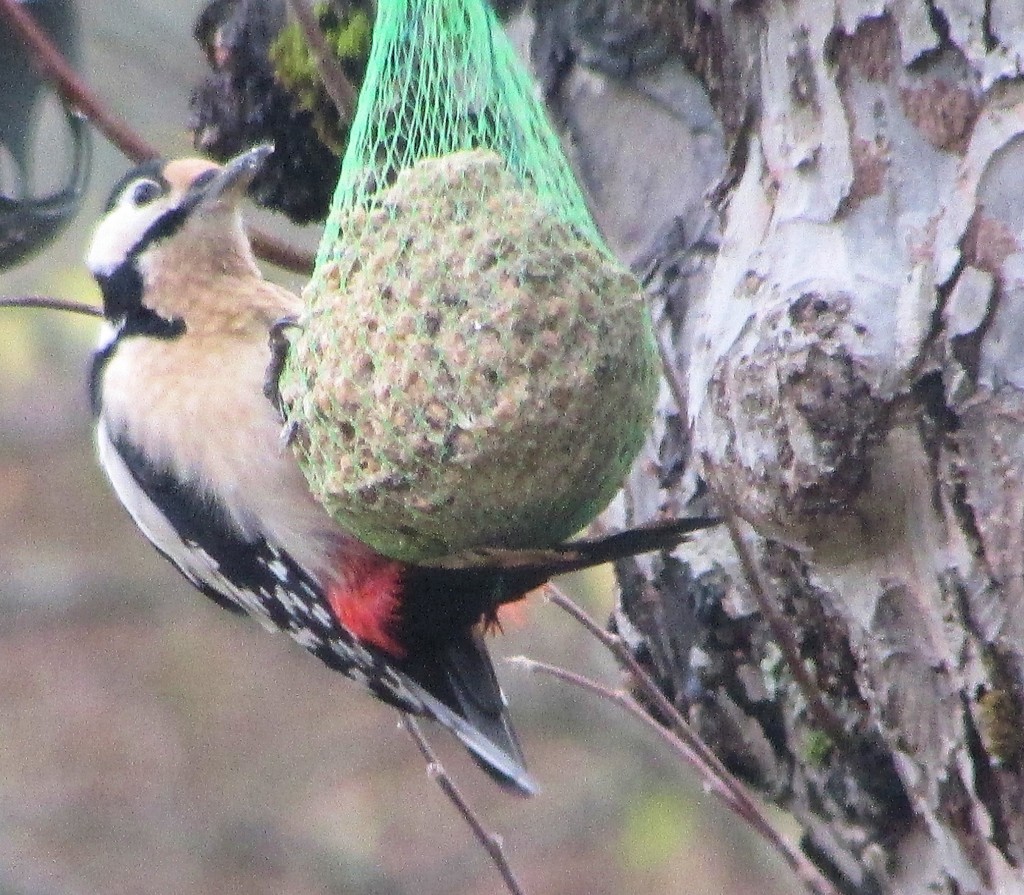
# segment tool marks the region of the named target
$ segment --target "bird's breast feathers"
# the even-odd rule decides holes
[[[244,536],[260,536],[283,549],[312,574],[320,578],[330,573],[342,534],[311,495],[292,453],[280,444],[281,421],[261,390],[270,352],[263,340],[223,337],[215,339],[187,335],[181,339],[160,340],[140,338],[123,338],[103,369],[101,433],[113,446],[123,440],[152,465],[171,474],[184,487],[196,488],[215,499]]]

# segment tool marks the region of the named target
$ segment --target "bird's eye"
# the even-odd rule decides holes
[[[157,198],[161,193],[161,188],[155,181],[149,180],[144,180],[137,183],[132,190],[131,197],[133,204],[138,206],[146,204]]]

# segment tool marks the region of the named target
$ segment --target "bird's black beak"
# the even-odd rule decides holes
[[[241,198],[274,150],[273,143],[264,143],[232,158],[219,169],[209,173],[213,176],[200,176],[189,191],[188,202],[194,206],[211,206],[223,200],[236,201]]]

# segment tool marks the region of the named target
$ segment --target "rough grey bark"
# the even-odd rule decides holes
[[[628,522],[717,504],[742,516],[775,618],[760,611],[724,530],[670,555],[621,567],[622,597],[613,622],[657,673],[664,687],[737,773],[799,820],[807,852],[849,892],[1021,892],[1024,851],[1024,365],[1024,5],[1017,0],[799,0],[738,3],[688,0],[566,0],[536,4],[531,50],[554,107],[561,112],[606,234],[648,280],[675,387],[664,389],[656,430],[620,507]],[[829,715],[812,714],[770,623],[784,627]],[[704,191],[720,201],[720,216],[708,212]]]

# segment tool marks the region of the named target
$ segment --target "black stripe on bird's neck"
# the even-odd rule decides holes
[[[103,315],[113,322],[142,305],[142,274],[138,267],[138,260],[144,251],[160,241],[174,236],[187,219],[191,206],[181,205],[156,219],[143,234],[141,239],[133,247],[127,258],[110,273],[93,273],[103,295]]]
[[[122,263],[110,274],[94,274],[103,297],[104,315],[109,322],[116,323],[141,308],[144,288],[143,278],[133,257]]]
[[[122,264],[110,275],[99,274],[95,275],[103,297],[104,317],[117,328],[117,338],[139,335],[161,338],[175,338],[185,332],[185,324],[181,318],[165,318],[144,304],[144,289],[143,278],[132,258]]]
[[[104,301],[104,313],[108,320],[115,321],[141,307],[144,287],[143,278],[138,265],[138,260],[146,250],[157,242],[173,236],[181,229],[195,205],[195,201],[186,199],[177,207],[172,209],[153,222],[120,265],[109,274],[94,273],[102,293]]]
[[[102,376],[107,364],[114,355],[122,340],[133,337],[145,337],[168,340],[178,338],[186,332],[186,325],[182,318],[164,318],[138,301],[126,311],[116,316],[106,315],[115,328],[114,338],[93,354],[88,380],[90,404],[94,416],[99,416],[102,404]],[[104,297],[105,308],[109,308],[105,283],[112,278],[98,278]]]
[[[174,236],[186,222],[195,209],[201,198],[201,193],[193,190],[183,198],[180,204],[164,213],[153,222],[145,232],[137,244],[132,249],[128,260],[138,257],[148,248],[157,242]]]

